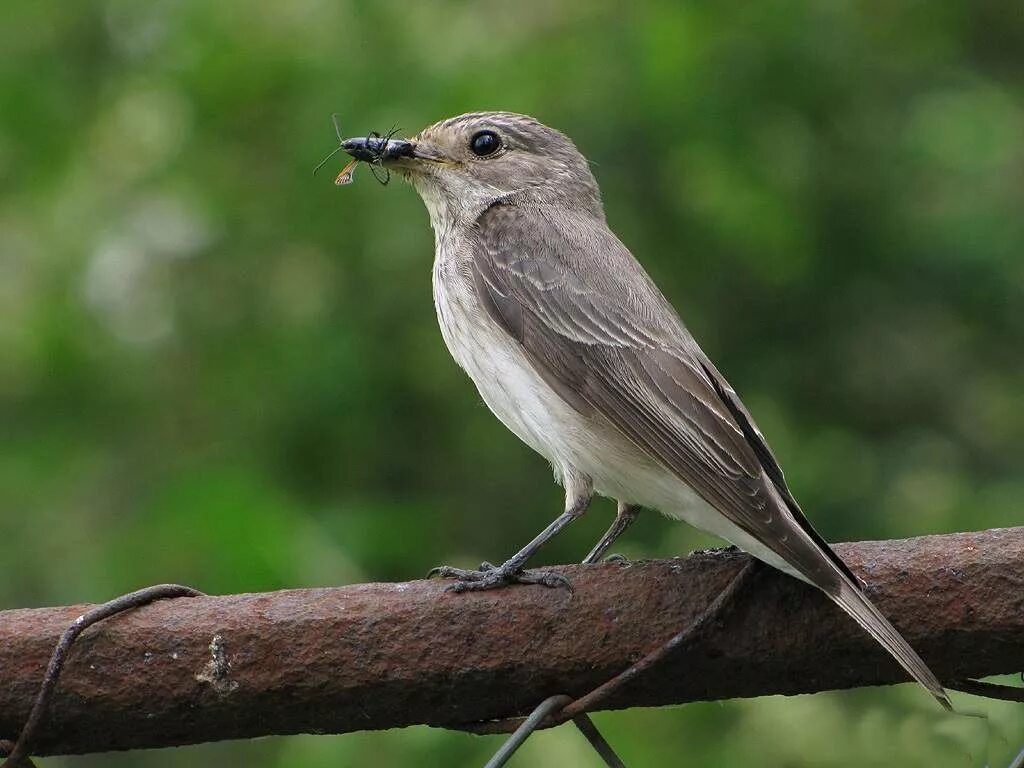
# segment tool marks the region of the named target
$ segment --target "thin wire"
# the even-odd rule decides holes
[[[542,702],[505,742],[486,764],[483,768],[502,768],[525,741],[543,722],[550,714],[559,710],[573,699],[569,696],[562,694],[549,697]]]
[[[602,758],[608,768],[627,768],[598,730],[588,715],[582,714],[572,719],[578,729],[587,739],[595,750]]]
[[[594,709],[606,700],[621,687],[660,661],[685,642],[693,637],[726,607],[757,570],[759,561],[750,558],[737,572],[704,611],[682,630],[632,665],[588,693],[570,702],[560,711],[556,713],[544,727],[553,727]],[[501,720],[489,721],[461,726],[461,729],[480,734],[507,733],[511,731],[514,724],[520,722],[518,718],[509,718]]]
[[[1024,702],[1024,688],[972,679],[959,679],[948,683],[945,687],[961,692],[993,699],[1020,702]]]
[[[721,612],[746,584],[757,568],[757,561],[751,558],[736,574],[696,619],[662,645],[610,680],[566,706],[559,716],[568,718],[593,709],[625,684],[662,660],[682,644],[694,636],[713,618]]]
[[[15,743],[8,740],[0,740],[0,758],[8,755],[15,749]],[[17,765],[17,768],[36,768],[35,764],[29,757],[22,757]]]
[[[53,652],[30,714],[20,734],[0,768],[23,768],[31,763],[25,762],[30,754],[30,748],[45,714],[71,647],[79,635],[86,629],[96,623],[123,612],[163,598],[190,597],[204,596],[201,592],[186,586],[170,584],[162,584],[141,589],[121,596],[98,606],[78,617],[62,634]]]

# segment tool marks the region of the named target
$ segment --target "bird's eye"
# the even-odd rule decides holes
[[[495,132],[488,130],[483,130],[474,134],[470,142],[471,151],[478,157],[485,157],[494,154],[501,146],[501,140]]]

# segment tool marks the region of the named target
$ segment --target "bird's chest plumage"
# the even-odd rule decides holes
[[[522,440],[558,466],[566,463],[564,441],[551,428],[552,422],[565,423],[577,420],[577,416],[551,389],[530,364],[521,346],[494,321],[480,304],[473,282],[469,263],[470,251],[457,237],[439,239],[433,271],[433,292],[436,311],[443,338],[452,356],[472,379],[485,403],[505,425]]]

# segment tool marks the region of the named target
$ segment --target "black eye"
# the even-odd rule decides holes
[[[483,157],[488,156],[496,152],[501,146],[501,140],[495,132],[488,130],[480,131],[473,135],[470,143],[470,147],[473,153],[479,157]]]

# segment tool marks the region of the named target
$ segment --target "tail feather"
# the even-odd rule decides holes
[[[830,598],[842,608],[866,631],[889,652],[914,679],[928,690],[941,705],[949,711],[953,710],[951,700],[942,685],[925,663],[890,622],[859,588],[844,578],[838,594],[829,594]]]

